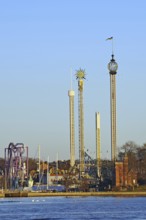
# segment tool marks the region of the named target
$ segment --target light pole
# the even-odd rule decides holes
[[[49,181],[49,157],[48,155],[47,164],[47,189],[48,191]]]

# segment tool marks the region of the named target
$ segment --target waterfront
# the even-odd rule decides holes
[[[0,215],[1,219],[6,220],[13,219],[30,220],[35,220],[66,219],[109,219],[146,219],[146,197],[127,197],[129,198],[121,197],[94,197],[87,197],[41,197],[19,198],[0,198]]]
[[[50,192],[44,191],[46,192],[40,191],[34,191],[30,192],[26,191],[20,191],[14,190],[16,191],[5,191],[2,193],[0,193],[0,197],[2,198],[15,197],[61,197],[81,197],[85,196],[85,197],[89,196],[89,197],[93,196],[98,197],[146,197],[146,191],[111,191],[105,192],[107,191],[97,192]]]

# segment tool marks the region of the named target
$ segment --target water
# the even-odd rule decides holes
[[[0,220],[7,220],[11,219],[18,220],[16,219],[23,220],[40,220],[63,219],[69,220],[74,219],[81,220],[88,219],[101,219],[107,220],[114,219],[126,219],[130,220],[136,219],[140,220],[141,219],[146,219],[146,198],[144,197],[123,198],[111,197],[40,197],[34,198],[12,198],[8,199],[6,198],[0,199]]]

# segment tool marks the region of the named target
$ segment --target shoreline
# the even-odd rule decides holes
[[[54,196],[52,197],[58,196],[73,197],[77,196],[78,198],[78,196],[83,197],[91,196],[102,197],[109,197],[107,196],[114,197],[134,197],[138,196],[137,197],[141,196],[146,197],[146,192],[68,192],[58,193],[54,192],[56,193],[28,193],[28,197],[35,197],[40,196],[38,197],[51,196],[49,197]]]
[[[102,197],[146,197],[146,192],[141,192],[143,191],[137,192],[117,192],[113,191],[107,192],[27,192],[21,191],[19,192],[8,192],[0,193],[0,198],[5,198],[22,197],[62,197],[87,197],[91,196]]]

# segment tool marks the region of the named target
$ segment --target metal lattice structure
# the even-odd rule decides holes
[[[80,176],[84,174],[85,171],[84,160],[85,155],[84,150],[84,119],[83,98],[83,90],[84,80],[82,79],[85,79],[85,71],[81,69],[79,69],[76,74],[76,78],[78,81],[78,112],[79,134],[79,151],[80,167]]]
[[[114,59],[114,55],[112,53],[112,58],[109,64],[108,63],[108,67],[110,75],[110,100],[111,116],[111,158],[114,162],[116,159],[116,73],[118,66]]]
[[[112,160],[115,160],[116,156],[116,79],[115,75],[112,75],[111,73],[110,77],[110,81],[111,97],[111,138],[112,154]]]
[[[97,171],[97,168],[96,159],[93,159],[89,154],[89,152],[86,152],[89,150],[85,151],[85,174],[88,174],[89,177],[94,178],[98,175],[96,175]]]
[[[25,147],[23,143],[18,143],[16,144],[10,143],[8,147],[6,148],[5,149],[5,189],[16,189],[20,186],[23,186],[24,182],[28,177],[28,147]]]

